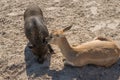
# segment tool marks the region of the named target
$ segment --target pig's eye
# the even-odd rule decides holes
[[[28,47],[31,49],[34,47],[30,45]]]
[[[46,39],[43,39],[43,43],[46,43],[47,45],[47,43]]]
[[[31,49],[35,47],[35,45],[30,44],[27,46]]]

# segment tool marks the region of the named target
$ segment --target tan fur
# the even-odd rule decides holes
[[[95,38],[93,41],[87,42],[77,46],[71,47],[68,42],[64,34],[64,30],[54,30],[52,33],[51,37],[52,35],[52,37],[50,41],[52,43],[56,45],[58,45],[61,50],[62,54],[64,55],[66,59],[66,63],[73,66],[79,66],[79,67],[89,64],[93,64],[95,65],[108,67],[117,62],[119,58],[120,53],[120,49],[118,47],[115,43],[115,42],[106,38],[100,37]]]

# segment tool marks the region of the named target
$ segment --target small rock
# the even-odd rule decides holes
[[[7,33],[5,32],[0,32],[1,35],[5,35]]]
[[[54,10],[58,8],[55,7],[48,7],[50,8],[46,8],[46,10]]]
[[[98,14],[97,11],[97,7],[91,7],[90,9],[92,14],[94,15]]]
[[[13,13],[8,13],[7,16],[13,16],[11,17],[18,16],[23,16],[23,12],[11,12]]]
[[[62,0],[54,0],[54,2],[60,2]]]

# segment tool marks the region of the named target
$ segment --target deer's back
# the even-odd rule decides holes
[[[75,48],[77,51],[78,52],[77,55],[81,55],[82,54],[87,55],[94,58],[101,58],[108,57],[104,55],[106,55],[111,56],[117,54],[119,54],[120,53],[120,49],[119,48],[114,42],[110,41],[104,41],[96,40],[94,41],[93,41],[81,44],[82,45],[78,46]]]

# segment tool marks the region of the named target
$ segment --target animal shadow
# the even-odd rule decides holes
[[[50,70],[48,66],[50,65],[50,63],[47,59],[44,63],[45,64],[39,64],[36,59],[36,58],[32,53],[28,47],[26,46],[24,54],[25,56],[26,68],[26,72],[29,80],[30,76],[34,76],[34,78],[32,80],[43,76],[47,74],[49,76],[53,79],[51,80],[120,80],[120,60],[115,64],[112,66],[108,68],[95,66],[93,65],[88,65],[83,67],[79,67],[65,66],[64,67],[62,70],[58,71],[54,70]],[[47,80],[49,80],[48,78]]]

